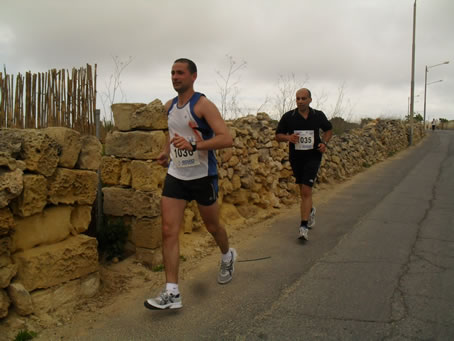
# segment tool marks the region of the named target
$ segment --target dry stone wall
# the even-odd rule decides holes
[[[33,314],[42,316],[67,303],[73,303],[81,297],[88,297],[95,294],[100,284],[98,265],[97,240],[84,234],[90,224],[92,206],[95,201],[98,183],[97,171],[100,164],[102,146],[96,138],[91,136],[83,136],[71,129],[55,127],[43,129],[0,129],[0,318],[6,317],[11,309],[24,316]]]
[[[158,99],[147,105],[138,103],[116,104],[112,106],[117,130],[106,137],[106,155],[102,158],[101,176],[104,187],[104,214],[123,218],[131,227],[130,248],[142,262],[151,266],[158,265],[161,261],[159,248],[161,244],[160,223],[160,196],[166,171],[154,160],[161,151],[166,139],[166,115],[163,105]],[[293,204],[298,200],[298,189],[294,182],[288,156],[288,144],[275,141],[275,129],[278,123],[263,112],[253,116],[247,116],[227,123],[234,140],[233,147],[217,151],[219,167],[219,197],[221,221],[226,225],[250,223],[255,217],[268,215],[276,209]],[[408,126],[399,120],[374,120],[364,127],[339,136],[333,137],[325,154],[319,174],[319,183],[333,183],[341,181],[408,147]],[[191,203],[185,211],[182,233],[190,233],[203,225],[195,203]],[[418,124],[414,130],[414,142],[419,141],[424,135],[424,128]]]
[[[161,100],[156,100],[147,105],[138,103],[114,104],[112,108],[117,130],[106,135],[105,154],[102,159],[100,171],[103,188],[103,211],[106,217],[121,217],[126,225],[130,227],[130,232],[128,248],[142,262],[151,266],[162,262],[161,252],[157,250],[161,244],[161,233],[160,200],[163,181],[167,170],[154,161],[163,149],[167,139],[167,115]]]

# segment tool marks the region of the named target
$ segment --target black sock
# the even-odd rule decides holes
[[[302,219],[301,224],[300,226],[304,226],[307,227],[308,221],[304,220],[303,221]]]

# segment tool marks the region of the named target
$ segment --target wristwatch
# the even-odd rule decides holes
[[[325,145],[327,147],[328,146],[328,142],[322,140],[321,143]]]
[[[195,151],[197,150],[197,143],[195,142],[190,142],[191,146],[194,152]]]

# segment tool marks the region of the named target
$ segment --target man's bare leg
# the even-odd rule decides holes
[[[222,253],[225,254],[229,251],[229,243],[227,234],[225,228],[220,224],[219,217],[219,206],[217,202],[209,206],[198,205],[199,211],[203,220],[208,231],[214,238]]]
[[[161,200],[162,224],[162,250],[165,269],[166,283],[178,283],[179,259],[179,232],[184,216],[184,212],[187,202],[184,200],[166,197],[164,195]]]
[[[312,188],[309,186],[302,184],[300,186],[301,201],[300,205],[301,219],[303,221],[308,221],[309,217],[312,207],[313,204],[312,199]]]

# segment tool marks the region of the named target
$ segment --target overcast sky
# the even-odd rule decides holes
[[[265,103],[264,111],[273,115],[275,110],[274,100],[278,93],[279,79],[292,79],[312,90],[314,107],[319,106],[330,118],[339,95],[339,87],[343,90],[343,118],[352,119],[385,117],[402,118],[407,114],[410,93],[413,8],[414,0],[142,0],[0,0],[1,7],[0,33],[0,65],[5,65],[8,73],[44,72],[52,68],[69,68],[98,64],[98,93],[105,92],[108,79],[114,72],[113,55],[126,62],[132,56],[132,62],[124,69],[121,79],[126,101],[148,103],[157,98],[164,102],[175,95],[170,79],[170,69],[175,58],[186,57],[195,61],[199,70],[195,88],[219,105],[220,101],[218,84],[221,80],[217,73],[226,74],[229,66],[228,55],[239,64],[246,61],[246,66],[234,75],[233,81],[237,81],[237,104],[245,112],[254,113]],[[429,68],[427,95],[426,120],[440,117],[454,120],[454,0],[417,0],[416,22],[415,112],[423,113],[425,68],[450,60],[449,64]],[[103,107],[98,96],[98,109]],[[118,102],[125,100],[118,95]]]

